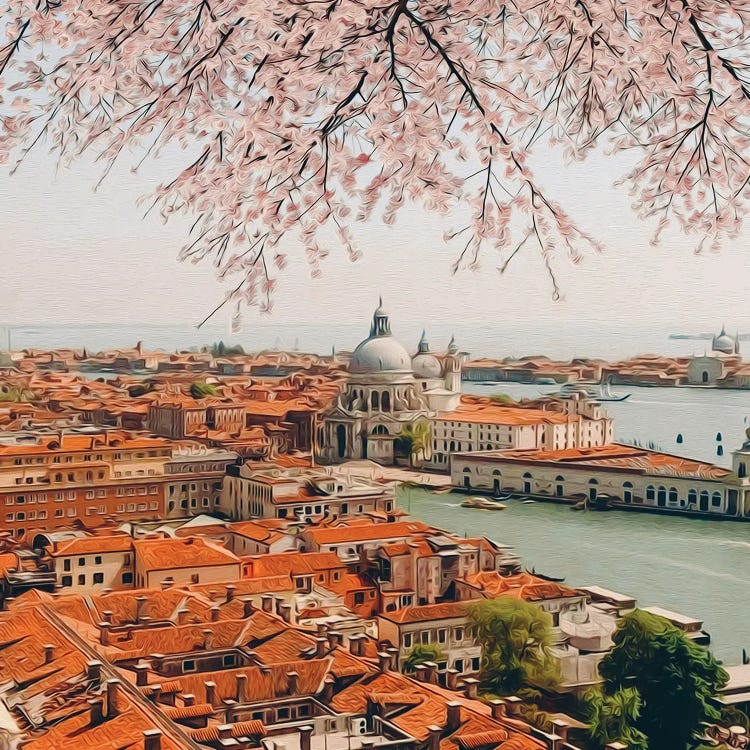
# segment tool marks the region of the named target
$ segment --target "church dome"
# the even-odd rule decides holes
[[[712,348],[715,351],[727,354],[733,354],[735,350],[735,343],[731,336],[727,334],[724,328],[722,327],[721,333],[713,339]]]
[[[391,334],[388,314],[383,310],[382,299],[373,317],[370,336],[359,344],[354,351],[349,364],[349,371],[354,373],[411,372],[411,358],[405,349]]]
[[[429,353],[419,353],[412,358],[412,368],[416,377],[425,378],[433,378],[440,377],[442,373],[442,369],[440,363],[436,357]]]

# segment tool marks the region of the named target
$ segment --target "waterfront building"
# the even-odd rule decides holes
[[[406,463],[411,459],[408,441],[400,439],[404,431],[421,424],[427,426],[439,411],[451,411],[460,400],[462,356],[452,338],[446,354],[436,355],[431,352],[425,334],[420,340],[417,353],[411,358],[401,343],[392,335],[389,317],[381,304],[374,313],[369,336],[355,348],[348,365],[349,379],[334,407],[325,416],[318,432],[318,458],[323,462],[332,463],[355,459],[368,459],[383,464],[393,464],[399,460]]]
[[[692,385],[700,385],[715,386],[719,384],[738,369],[741,362],[739,336],[731,337],[722,326],[721,332],[712,339],[711,351],[701,356],[692,357],[688,363],[687,372],[687,382]]]
[[[219,510],[231,519],[272,518],[295,520],[301,522],[316,518],[392,512],[395,507],[395,491],[393,483],[372,481],[323,468],[271,468],[259,469],[249,462],[239,466],[230,466],[224,479]]]
[[[497,403],[485,398],[464,396],[454,411],[439,413],[432,421],[432,451],[427,465],[434,469],[448,471],[451,455],[455,453],[512,449],[543,449],[562,450],[570,448],[586,448],[609,444],[613,437],[613,421],[598,402],[574,393],[568,398],[541,399],[528,406]]]
[[[581,501],[635,509],[651,509],[703,515],[736,518],[750,517],[750,481],[747,476],[750,465],[750,444],[735,452],[733,470],[699,461],[641,448],[614,443],[585,449],[551,450],[517,450],[454,454],[451,464],[452,485],[468,491],[511,492],[552,500],[576,502]]]

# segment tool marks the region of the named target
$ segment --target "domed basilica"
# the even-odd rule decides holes
[[[409,459],[400,437],[404,429],[428,422],[440,411],[454,410],[460,399],[462,357],[452,338],[446,353],[431,354],[424,331],[413,358],[391,332],[389,317],[383,308],[382,301],[373,316],[370,335],[356,347],[349,363],[349,380],[334,409],[325,417],[318,436],[319,460],[330,463],[355,459],[369,459],[382,464],[392,464],[401,459],[406,463]]]

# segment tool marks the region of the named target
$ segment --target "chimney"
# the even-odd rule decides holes
[[[278,606],[280,617],[287,623],[292,623],[292,605],[283,603]]]
[[[212,634],[212,630],[207,628],[201,631],[203,636],[203,640],[202,649],[207,650],[209,647],[209,641]]]
[[[298,689],[299,674],[295,671],[291,671],[286,673],[287,679],[287,692],[290,697],[297,695]]]
[[[161,692],[162,686],[159,682],[159,684],[155,684],[151,685],[151,691],[150,700],[155,704],[159,703],[161,696]]]
[[[48,664],[52,662],[54,658],[55,646],[54,644],[45,644],[43,648],[44,650],[44,664]]]
[[[446,688],[454,691],[458,689],[458,681],[459,671],[455,669],[451,668],[446,671]]]
[[[415,679],[421,682],[427,682],[427,666],[423,663],[415,666],[414,669]]]
[[[439,750],[441,741],[442,728],[435,725],[431,725],[426,728],[428,728],[429,735],[428,746],[428,750]]]
[[[205,692],[205,701],[215,707],[216,705],[216,684],[213,680],[204,682]]]
[[[231,739],[232,731],[232,725],[230,724],[219,725],[217,729],[219,740],[227,740]]]
[[[391,658],[391,654],[385,651],[380,651],[378,655],[379,668],[381,672],[387,672],[392,669]]]
[[[427,662],[424,662],[427,672],[426,677],[426,681],[431,684],[438,684],[438,667],[437,663],[430,661]]]
[[[140,623],[144,613],[145,605],[147,601],[147,597],[143,595],[140,595],[135,598],[136,604],[136,611],[135,622]]]
[[[374,700],[369,694],[366,698],[366,715],[368,718],[375,717],[380,717],[382,713],[382,705]]]
[[[213,605],[210,609],[210,619],[212,623],[218,621],[220,613],[220,609],[218,605]]]
[[[232,584],[225,585],[226,595],[226,602],[232,601],[235,595],[236,586]]]
[[[185,706],[191,706],[195,705],[195,697],[193,693],[182,694],[183,704]]]
[[[557,735],[561,738],[562,742],[567,742],[569,729],[570,728],[568,722],[562,719],[556,719],[552,721],[553,733]],[[493,708],[493,718],[494,716],[494,706]]]
[[[148,684],[148,674],[150,669],[150,665],[146,663],[138,663],[134,666],[134,670],[136,673],[136,686],[144,686]]]
[[[513,717],[518,716],[519,714],[522,702],[522,699],[517,696],[508,696],[504,698],[507,710],[508,716]]]
[[[246,674],[241,673],[236,676],[236,701],[239,703],[245,703],[248,701],[247,688],[247,681],[248,679]]]
[[[105,646],[109,645],[110,641],[110,623],[103,621],[99,623],[100,635],[100,643]]]
[[[613,741],[605,745],[605,750],[627,750],[627,745],[621,742],[617,741]]]
[[[284,604],[284,598],[285,597],[281,596],[274,597],[275,603],[275,610],[276,614],[281,615],[281,608]]]
[[[317,637],[316,640],[316,658],[321,658],[325,657],[327,651],[328,645],[328,640],[323,637]]]
[[[466,698],[472,699],[476,699],[478,695],[478,680],[474,678],[469,677],[464,679],[464,693]]]
[[[90,726],[96,726],[102,723],[104,719],[103,702],[102,698],[95,698],[87,700],[87,702],[90,707]]]
[[[356,634],[349,636],[348,644],[350,652],[356,656],[362,656],[364,652],[364,647],[367,640],[365,634]]]
[[[335,679],[329,675],[326,675],[323,682],[323,688],[321,692],[321,699],[324,704],[328,705],[332,701],[335,683]]]
[[[107,718],[112,718],[117,715],[119,711],[118,704],[118,692],[121,684],[119,679],[107,679],[106,685]]]
[[[101,678],[102,662],[97,660],[87,661],[86,668],[86,677],[96,685],[99,685]]]
[[[313,731],[313,726],[307,725],[299,727],[299,740],[300,750],[311,750],[311,742]]]
[[[491,710],[493,719],[499,720],[506,717],[506,705],[504,700],[500,699],[494,699],[490,701]],[[553,726],[555,723],[553,720]]]
[[[111,610],[106,610],[102,612],[103,620],[103,621],[111,623],[113,614]]]
[[[328,641],[332,649],[337,647],[341,645],[343,641],[343,636],[340,631],[330,630],[328,634]]]
[[[273,608],[273,601],[274,597],[270,594],[263,594],[261,597],[261,607],[263,611],[268,613],[272,612]]]
[[[176,614],[177,616],[177,624],[181,626],[187,624],[187,619],[190,613],[189,609],[183,608],[178,609]]]
[[[255,610],[255,606],[253,601],[251,597],[246,597],[242,599],[243,607],[243,617],[247,618],[251,616]]]
[[[461,721],[461,704],[457,701],[451,701],[446,703],[446,728],[449,733],[453,733],[460,727]]]
[[[159,729],[151,729],[143,731],[143,746],[144,750],[161,750],[162,745],[161,741],[162,733]]]

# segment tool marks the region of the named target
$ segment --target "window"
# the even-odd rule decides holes
[[[437,634],[438,643],[443,644],[446,642],[447,638],[447,630],[444,628],[440,628],[442,629],[438,629]]]
[[[454,640],[457,641],[462,641],[464,637],[464,629],[461,627],[457,627],[454,631]]]
[[[68,587],[72,586],[72,577],[68,575],[69,576],[63,576],[61,580],[61,585],[64,587]]]
[[[183,663],[183,672],[192,672],[196,670],[195,660],[184,660]]]
[[[131,572],[127,572],[122,574],[121,579],[123,584],[132,584],[133,580],[133,576]]]
[[[430,639],[430,635],[429,631],[422,631],[420,634],[420,640],[422,644],[429,644]]]
[[[713,507],[717,507],[721,506],[722,498],[720,493],[718,492],[714,492],[712,496],[712,505]]]
[[[365,597],[363,592],[355,592],[354,597],[354,604],[356,605],[360,605],[364,604]]]
[[[222,662],[225,667],[231,666],[235,666],[236,658],[234,654],[224,655]]]
[[[93,576],[93,583],[96,584],[102,584],[104,580],[104,578],[103,573],[99,572],[100,573],[94,573]]]
[[[653,501],[655,498],[655,487],[652,485],[648,485],[646,489],[646,499],[649,500]]]
[[[78,565],[81,566],[85,566],[86,562],[86,561],[85,557],[80,557],[78,560]]]
[[[412,645],[412,634],[410,633],[405,633],[403,640],[405,649],[406,648],[410,648]]]
[[[94,563],[97,565],[101,565],[102,563],[102,557],[100,556],[95,556]]]
[[[78,577],[78,585],[84,586],[86,582],[86,578],[85,574],[80,574]]]
[[[479,671],[480,667],[480,658],[478,657],[474,657],[476,658],[472,658],[471,663],[472,671],[477,672]]]
[[[66,572],[71,570],[71,560],[67,557],[63,562],[63,568]]]

